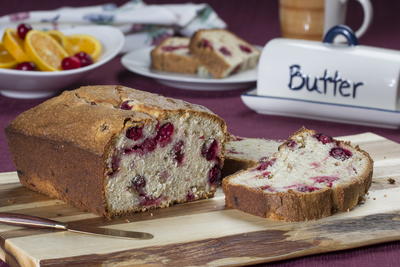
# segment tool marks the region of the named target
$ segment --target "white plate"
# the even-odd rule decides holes
[[[61,89],[76,82],[91,71],[104,64],[109,61],[117,55],[121,49],[124,43],[124,37],[121,31],[116,28],[108,26],[84,26],[61,31],[66,35],[75,34],[88,34],[98,39],[102,45],[102,53],[100,57],[95,63],[88,66],[72,70],[58,71],[23,71],[11,69],[0,69],[0,93],[6,96],[16,98],[37,98],[46,97],[55,94]],[[0,32],[1,37],[3,32]]]
[[[248,88],[253,85],[257,78],[257,68],[249,70],[221,79],[203,78],[193,75],[168,72],[155,71],[150,68],[151,62],[150,52],[154,48],[151,47],[135,50],[122,57],[121,62],[127,69],[133,72],[144,76],[153,78],[162,84],[173,87],[191,90],[227,90]]]
[[[372,126],[395,129],[400,128],[400,111],[396,111],[374,108],[363,107],[341,104],[325,103],[321,102],[298,99],[257,95],[257,88],[241,95],[241,97],[243,102],[251,109],[261,114],[288,116],[289,117],[298,117],[318,120],[352,124]]]

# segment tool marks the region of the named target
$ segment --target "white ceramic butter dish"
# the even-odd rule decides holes
[[[256,89],[242,95],[242,99],[246,105],[260,113],[298,117],[365,125],[371,125],[389,128],[400,128],[400,51],[358,45],[358,41],[353,32],[346,26],[338,25],[329,30],[325,36],[323,43],[312,41],[288,39],[275,39],[266,44],[261,55],[258,71],[257,85]],[[347,40],[347,44],[333,44],[334,38],[338,35],[343,35]]]

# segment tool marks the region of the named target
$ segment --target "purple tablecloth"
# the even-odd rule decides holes
[[[373,132],[400,143],[400,131],[369,127],[274,116],[259,115],[247,108],[240,99],[240,95],[247,89],[224,92],[201,92],[182,90],[163,86],[152,80],[129,72],[120,64],[120,58],[116,58],[109,63],[87,76],[71,88],[75,88],[81,85],[108,84],[119,84],[186,100],[195,103],[207,106],[226,120],[232,133],[241,136],[283,139],[303,125],[334,136],[355,134],[363,132]],[[208,2],[229,25],[229,29],[253,43],[263,45],[269,40],[279,36],[278,1],[240,0],[199,1],[195,0],[191,2]],[[271,266],[339,266],[399,266],[400,250],[400,241],[363,248],[307,257],[275,263]],[[360,40],[360,44],[395,49],[400,49],[400,17],[398,13],[400,9],[400,1],[396,0],[379,1],[375,0],[373,4],[374,10],[374,20],[368,32]],[[4,134],[3,128],[20,113],[44,101],[46,99],[32,100],[17,100],[0,96],[0,172],[16,170],[11,161]],[[11,1],[2,4],[0,15],[21,11],[58,8],[63,5],[76,6],[82,5],[83,1],[75,0],[71,1],[63,0],[57,1]],[[355,2],[351,1],[348,8],[348,24],[356,28],[362,22],[362,10]],[[84,5],[105,3],[109,1],[84,1]],[[148,3],[170,3],[183,1],[154,1],[148,1]],[[112,1],[119,4],[126,1]]]

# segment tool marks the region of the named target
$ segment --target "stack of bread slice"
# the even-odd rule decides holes
[[[207,30],[200,30],[193,35],[192,38],[178,37],[171,37],[165,40],[151,51],[152,68],[160,71],[175,72],[189,74],[195,74],[201,77],[223,78],[236,73],[256,67],[261,52],[255,47],[227,30],[217,29],[211,29]]]

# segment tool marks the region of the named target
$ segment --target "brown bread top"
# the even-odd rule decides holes
[[[151,116],[159,117],[170,111],[174,112],[191,111],[206,114],[223,123],[223,120],[204,107],[186,102],[181,100],[173,99],[150,93],[116,85],[108,85],[104,86],[85,86],[75,90],[63,92],[60,96],[54,97],[31,109],[22,113],[7,127],[6,132],[19,132],[25,135],[45,138],[50,140],[70,143],[99,155],[103,154],[107,145],[113,137],[121,131],[127,121],[144,123],[148,120],[155,119]],[[132,110],[125,110],[120,108],[122,103],[128,100]]]

